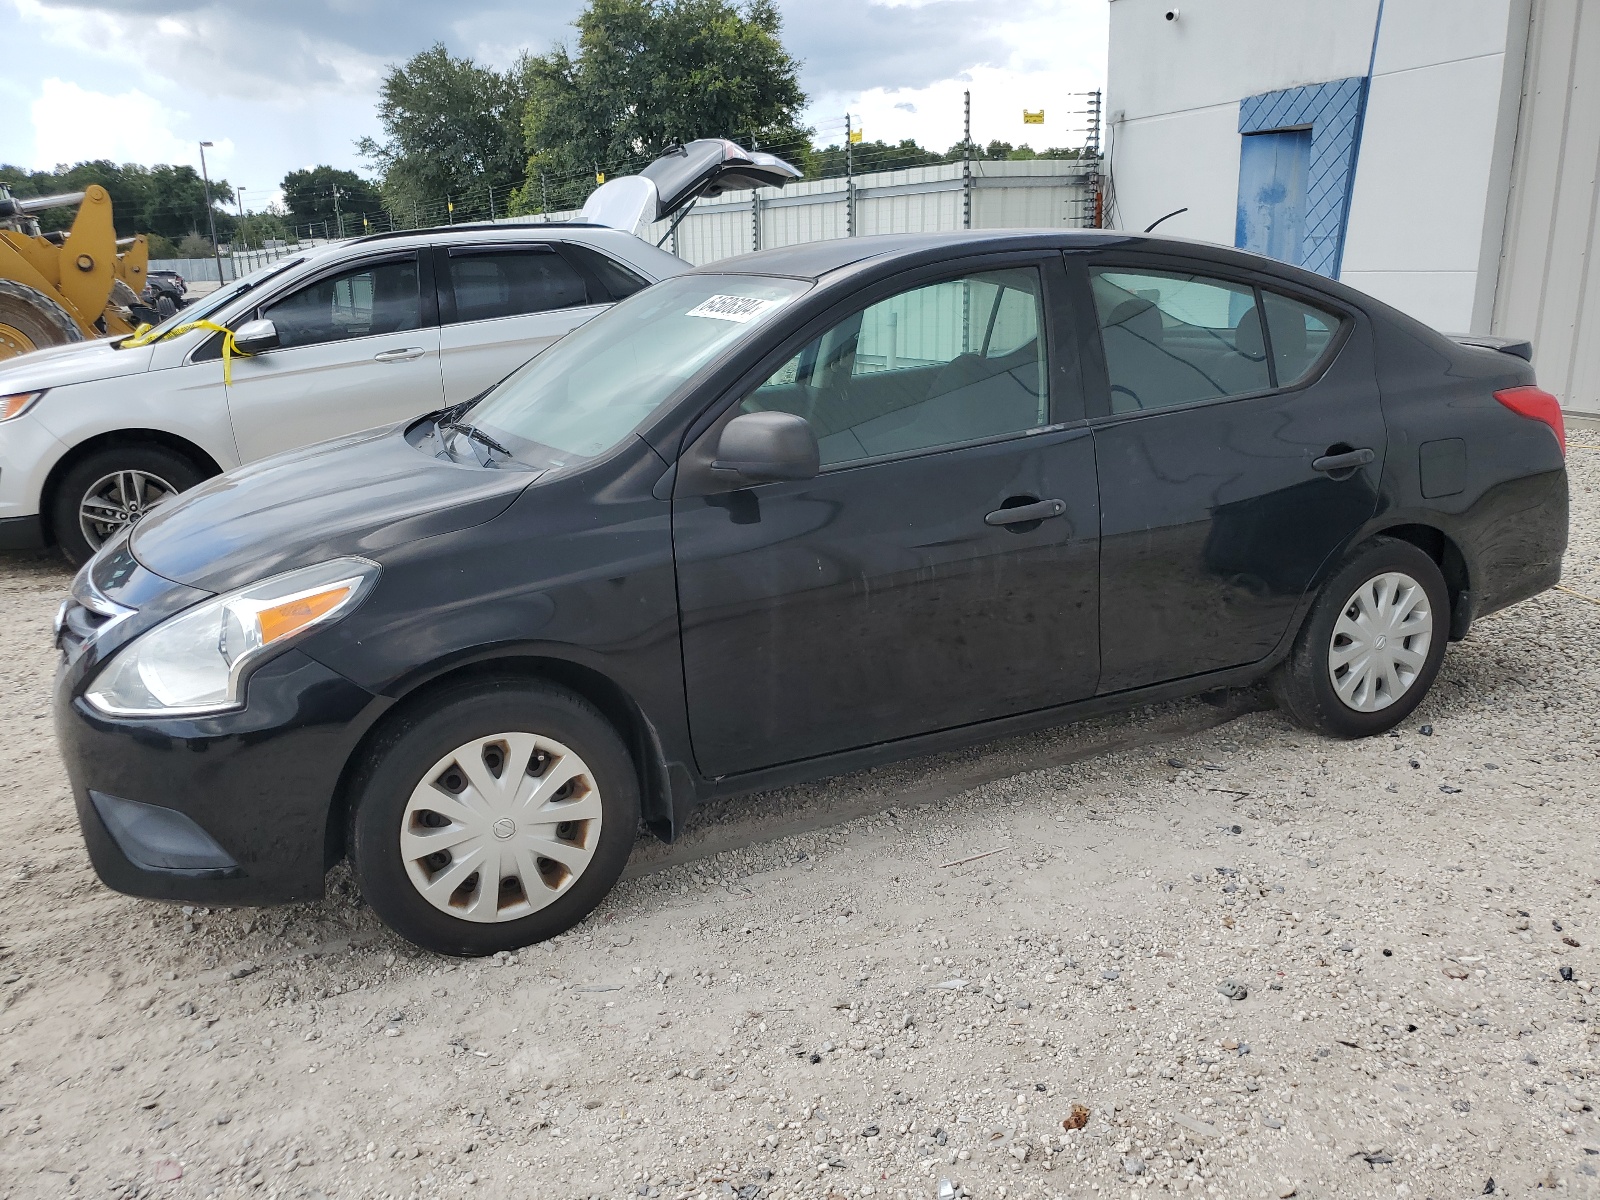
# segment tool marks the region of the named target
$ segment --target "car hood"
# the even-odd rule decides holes
[[[0,394],[39,390],[71,384],[89,382],[140,373],[148,369],[154,350],[149,346],[128,350],[116,349],[117,338],[99,338],[94,340],[38,349],[0,363]]]
[[[136,529],[129,544],[137,561],[153,574],[213,593],[231,590],[281,572],[345,555],[378,557],[389,547],[475,526],[501,513],[540,473],[522,468],[489,468],[433,458],[410,445],[398,424],[274,456],[208,481],[155,510]]]

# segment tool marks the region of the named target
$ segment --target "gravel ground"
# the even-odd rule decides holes
[[[1449,655],[1434,694],[1397,735],[1350,744],[1317,740],[1246,698],[1165,706],[971,752],[718,805],[673,850],[642,843],[629,879],[582,929],[512,957],[466,964],[420,954],[383,930],[339,871],[325,903],[269,910],[199,910],[131,900],[98,885],[81,846],[47,720],[49,619],[67,574],[44,558],[0,561],[0,760],[1,875],[8,888],[0,951],[0,1196],[573,1197],[1084,1197],[1173,1192],[1224,1197],[1450,1197],[1600,1191],[1600,999],[1591,992],[1600,922],[1595,785],[1600,750],[1600,606],[1559,590],[1483,621]],[[1600,429],[1577,430],[1571,455],[1574,531],[1567,586],[1600,598]]]

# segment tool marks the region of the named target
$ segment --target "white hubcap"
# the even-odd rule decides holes
[[[1427,659],[1433,633],[1433,621],[1426,591],[1416,580],[1401,572],[1388,572],[1367,581],[1350,597],[1336,625],[1329,645],[1328,668],[1335,691],[1346,706],[1356,711],[1375,712],[1395,703],[1416,681]]]
[[[437,909],[457,918],[486,923],[515,920],[545,907],[565,893],[582,874],[597,847],[601,826],[601,797],[589,768],[576,753],[552,739],[527,733],[502,733],[469,742],[437,761],[416,786],[405,809],[400,832],[401,853],[409,878],[420,894]]]

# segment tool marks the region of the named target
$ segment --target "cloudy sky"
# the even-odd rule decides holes
[[[0,161],[39,169],[90,158],[197,164],[196,141],[212,140],[211,171],[245,187],[246,207],[262,207],[287,171],[320,163],[364,169],[352,143],[363,134],[378,135],[374,99],[384,68],[440,40],[454,53],[505,67],[525,48],[538,52],[575,37],[571,24],[583,0],[284,0],[251,4],[172,0],[0,0],[0,44],[7,48],[0,82]],[[786,45],[799,59],[819,142],[836,139],[849,110],[872,140],[911,137],[940,150],[959,140],[962,89],[972,89],[974,136],[1043,146],[1081,143],[1082,100],[1070,94],[1103,86],[1108,0],[780,0]],[[1045,126],[1023,126],[1022,108],[1045,109]]]

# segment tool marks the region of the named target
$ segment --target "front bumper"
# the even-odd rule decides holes
[[[71,782],[79,820],[95,871],[106,885],[129,895],[221,905],[261,905],[314,899],[322,896],[324,874],[342,840],[330,825],[341,777],[360,740],[388,704],[308,657],[292,649],[261,666],[249,680],[245,710],[201,718],[131,719],[107,717],[85,703],[73,671],[58,673],[54,708],[57,737]]]

